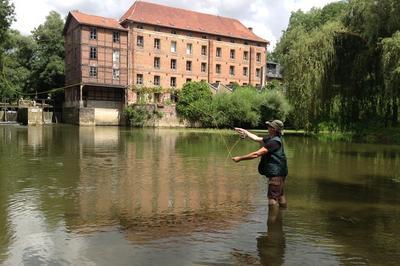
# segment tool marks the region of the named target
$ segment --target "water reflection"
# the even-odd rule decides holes
[[[163,135],[157,131],[120,132],[112,128],[96,128],[92,134],[83,133],[84,137],[80,143],[80,167],[78,197],[79,206],[77,214],[68,216],[66,220],[68,228],[82,232],[93,232],[99,225],[103,231],[105,226],[119,226],[129,240],[135,242],[163,238],[169,235],[185,234],[203,227],[207,230],[223,228],[245,216],[251,210],[252,192],[257,188],[252,180],[236,182],[237,174],[230,172],[226,167],[219,167],[225,163],[218,155],[225,152],[220,145],[210,146],[208,137],[201,139],[201,143],[195,143],[196,147],[208,147],[208,151],[200,149],[193,151],[184,146],[191,141],[191,134],[186,134],[176,131],[170,131]],[[80,129],[80,135],[84,131],[91,129]]]
[[[260,258],[261,265],[282,265],[284,262],[286,242],[285,241],[285,235],[283,229],[283,212],[280,208],[275,206],[270,206],[268,213],[268,220],[267,224],[268,230],[266,234],[260,235],[257,239],[257,246]]]

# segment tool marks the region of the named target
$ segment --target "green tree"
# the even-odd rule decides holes
[[[212,112],[211,108],[212,94],[208,85],[206,82],[189,82],[184,85],[182,89],[178,95],[178,102],[176,106],[177,111],[179,115],[186,119],[194,125],[197,122],[203,125],[209,125],[213,123]]]
[[[47,17],[45,22],[33,30],[32,35],[36,43],[36,48],[34,60],[32,62],[32,75],[33,89],[39,91],[37,92],[45,91],[63,86],[65,78],[64,71],[64,60],[65,56],[64,43],[64,39],[62,33],[64,25],[64,21],[58,13],[52,10]]]
[[[8,0],[0,0],[0,46],[1,48],[6,39],[7,32],[8,30],[15,18],[14,15],[14,5]]]
[[[290,106],[281,89],[258,90],[253,87],[238,87],[231,93],[219,93],[213,96],[210,89],[206,83],[191,82],[186,84],[179,95],[179,100],[177,104],[177,110],[181,117],[192,123],[197,123],[204,127],[215,127],[219,128],[236,127],[263,127],[266,120],[278,119],[285,120],[290,110]]]
[[[27,90],[31,86],[30,82],[31,72],[31,61],[34,55],[35,48],[35,44],[33,40],[30,36],[24,36],[15,30],[8,30],[6,41],[4,44],[3,71],[0,80],[0,85],[2,89],[0,93],[0,97],[12,98],[16,98],[18,94]]]
[[[320,124],[328,122],[333,124],[340,129],[353,130],[370,123],[376,125],[394,126],[398,121],[398,107],[399,101],[397,68],[399,67],[398,53],[398,37],[396,33],[400,28],[400,21],[397,16],[400,9],[400,2],[395,0],[352,0],[329,4],[321,9],[314,9],[306,13],[299,11],[292,14],[289,25],[276,49],[277,56],[285,71],[285,86],[289,100],[296,111],[291,115],[293,124],[298,127],[304,127],[308,130],[318,130]]]
[[[6,97],[9,95],[14,93],[14,90],[8,87],[5,83],[8,82],[7,77],[7,73],[4,72],[4,63],[5,48],[4,46],[7,41],[7,32],[11,24],[14,20],[14,5],[8,0],[0,0],[0,97]]]

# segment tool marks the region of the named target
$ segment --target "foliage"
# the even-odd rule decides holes
[[[197,122],[209,125],[212,124],[212,119],[210,115],[212,113],[210,107],[211,106],[212,94],[206,82],[187,82],[183,87],[178,96],[179,101],[177,102],[176,109],[179,115],[186,119],[191,123],[194,124]]]
[[[283,87],[281,82],[277,80],[271,80],[273,81],[268,81],[266,85],[263,88],[263,90],[276,90],[283,91]]]
[[[13,30],[9,30],[4,33],[5,25],[9,25],[13,18],[13,5],[9,5],[7,0],[0,3],[0,13],[5,15],[8,11],[8,17],[0,19],[1,48],[0,55],[2,55],[1,59],[0,84],[1,88],[0,97],[5,97],[16,98],[20,96],[29,96],[33,97],[35,94],[64,86],[64,39],[62,33],[64,22],[60,15],[52,10],[46,18],[46,21],[32,32],[32,36],[23,36],[17,31]],[[52,97],[61,102],[63,98],[63,93],[53,93]],[[43,98],[48,95],[45,94],[38,97]],[[8,9],[3,6],[8,5]],[[3,21],[7,20],[8,24]]]
[[[292,14],[289,25],[275,51],[285,71],[285,87],[290,102],[296,112],[291,113],[290,117],[295,127],[299,128],[303,127],[308,131],[318,131],[320,123],[327,122],[332,123],[341,130],[353,130],[369,121],[387,126],[396,125],[398,121],[399,86],[399,35],[395,33],[400,29],[400,21],[397,16],[400,9],[400,2],[395,0],[376,1],[372,0],[353,0],[333,3],[328,5],[321,9],[313,9],[306,13],[299,11]]]
[[[14,20],[14,5],[8,0],[0,0],[0,97],[8,97],[14,94],[15,90],[7,84],[7,77],[10,73],[9,74],[9,69],[4,70],[5,60],[5,50],[6,50],[4,46],[7,42],[7,32],[11,24]]]
[[[0,46],[1,48],[6,39],[7,32],[8,30],[15,18],[14,15],[14,5],[8,0],[0,0]]]
[[[163,88],[159,86],[153,87],[149,87],[139,86],[141,87],[136,87],[134,88],[136,92],[141,92],[139,93],[147,94],[160,93],[164,90],[161,89]]]
[[[215,119],[216,123],[219,127],[232,127],[236,126],[241,127],[256,127],[261,119],[258,110],[258,105],[255,104],[258,100],[259,93],[253,88],[252,89],[246,88],[237,88],[234,92],[230,94],[226,93],[217,94],[213,100],[212,104],[215,115]]]
[[[61,87],[63,86],[65,77],[64,72],[64,60],[65,56],[64,45],[64,39],[62,33],[64,22],[60,15],[60,14],[52,10],[46,18],[46,21],[32,32],[32,36],[37,45],[35,55],[32,60],[32,78],[33,88],[39,92]]]
[[[192,122],[197,122],[204,127],[216,127],[220,128],[233,127],[258,127],[263,125],[266,120],[279,119],[285,120],[290,108],[289,104],[281,91],[277,90],[262,90],[260,91],[253,87],[239,87],[231,93],[220,93],[212,96],[206,83],[204,87],[201,83],[192,82],[190,86],[183,89],[177,104],[177,109],[181,117]]]
[[[157,118],[158,119],[162,118],[162,113],[155,108],[152,110],[150,110],[152,106],[151,105],[139,104],[140,105],[135,105],[126,107],[124,110],[124,114],[127,121],[129,125],[136,127],[143,127],[146,122],[151,119]]]

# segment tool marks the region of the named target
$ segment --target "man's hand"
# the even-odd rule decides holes
[[[235,162],[240,162],[241,158],[238,156],[234,157],[232,157],[232,160]]]
[[[243,139],[247,137],[248,136],[247,131],[247,130],[240,128],[235,127],[234,130],[239,133],[241,138]]]

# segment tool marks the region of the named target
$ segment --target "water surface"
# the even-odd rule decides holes
[[[400,227],[400,146],[391,146],[321,142],[309,138],[284,136],[289,163],[289,175],[286,186],[289,207],[285,210],[268,210],[266,203],[266,181],[256,171],[257,161],[247,161],[236,164],[230,161],[230,155],[242,155],[259,148],[256,144],[246,140],[237,142],[239,136],[223,134],[213,131],[158,129],[135,129],[112,127],[79,127],[63,125],[32,127],[7,125],[0,127],[0,264],[55,265],[75,264],[84,265],[341,265],[395,265],[400,259],[399,235]]]

